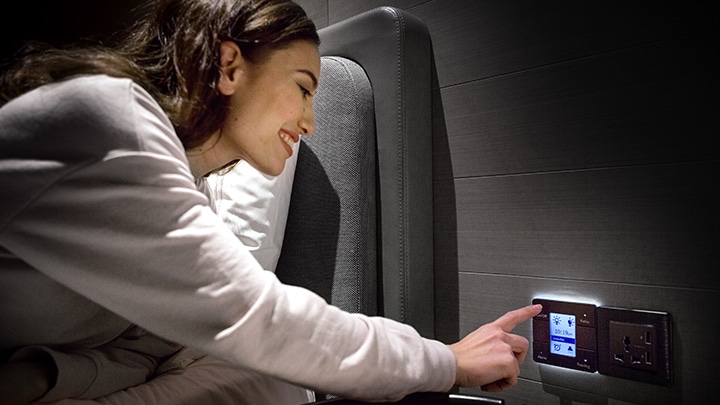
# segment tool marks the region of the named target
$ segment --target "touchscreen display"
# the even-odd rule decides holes
[[[576,319],[575,315],[549,312],[550,330],[550,353],[560,355],[571,357],[576,357]]]

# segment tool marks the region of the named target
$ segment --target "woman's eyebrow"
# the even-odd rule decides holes
[[[314,73],[306,69],[298,69],[298,72],[307,74],[311,79],[313,83],[313,87],[316,88],[318,87],[318,80]]]

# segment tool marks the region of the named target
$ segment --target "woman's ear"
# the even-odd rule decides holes
[[[244,60],[237,44],[232,41],[223,41],[220,45],[220,76],[217,85],[218,91],[224,95],[228,96],[233,94],[237,86],[239,79],[243,72]]]

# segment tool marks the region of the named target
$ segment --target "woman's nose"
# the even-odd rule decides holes
[[[308,106],[304,110],[303,114],[298,124],[301,130],[301,134],[307,136],[312,135],[315,131],[315,124],[313,104],[312,101],[309,101]]]

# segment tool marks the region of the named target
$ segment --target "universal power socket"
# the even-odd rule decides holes
[[[610,321],[609,326],[610,352],[613,357],[611,361],[617,365],[631,369],[650,371],[655,371],[657,368],[657,335],[655,326],[651,324],[639,324],[615,321]]]
[[[653,311],[647,311],[605,307],[599,307],[597,311],[598,325],[598,372],[602,374],[659,385],[670,386],[672,381],[671,358],[672,341],[671,336],[671,318],[668,313]]]

